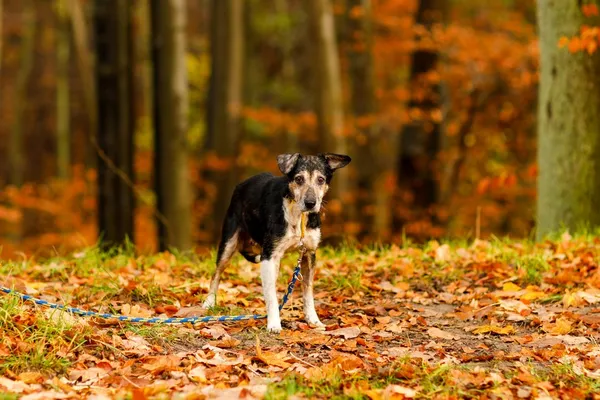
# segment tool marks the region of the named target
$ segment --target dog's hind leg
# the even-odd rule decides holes
[[[216,303],[216,297],[221,276],[222,273],[229,263],[238,248],[239,242],[239,227],[236,218],[228,212],[223,224],[222,235],[217,254],[216,269],[211,282],[209,291],[202,307],[207,309],[213,307]]]
[[[301,263],[301,271],[303,278],[302,282],[303,296],[303,305],[306,322],[311,326],[319,328],[324,328],[325,326],[320,320],[315,309],[313,293],[313,283],[316,266],[316,256],[314,252],[308,252],[304,254]]]

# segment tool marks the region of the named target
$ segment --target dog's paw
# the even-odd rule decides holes
[[[203,303],[202,308],[207,309],[209,309],[215,306],[216,302],[215,296],[208,296]]]
[[[309,326],[317,330],[325,330],[326,326],[326,325],[321,322],[318,318],[306,318],[306,321]]]
[[[278,325],[272,324],[274,325],[268,325],[267,327],[267,331],[271,333],[280,333],[282,330],[281,324],[276,324]]]

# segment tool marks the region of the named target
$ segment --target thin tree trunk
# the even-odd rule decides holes
[[[4,40],[3,31],[3,17],[4,15],[3,10],[3,6],[4,0],[0,0],[0,81],[1,83],[2,69],[2,58],[3,52],[2,54],[3,46],[3,38]]]
[[[189,172],[187,149],[188,111],[188,85],[186,65],[186,19],[185,0],[151,0],[153,77],[155,182],[158,213],[167,220],[158,219],[159,233],[159,246],[161,250],[171,247],[186,250],[192,248],[192,225],[191,221],[192,193]]]
[[[131,45],[131,5],[129,0],[96,0],[95,5],[94,21],[97,61],[96,79],[98,100],[97,124],[98,144],[98,226],[105,245],[119,245],[125,243],[128,238],[133,242],[133,211],[134,207],[133,188],[133,138],[134,124],[132,118],[132,107]]]
[[[388,183],[396,162],[397,138],[396,134],[379,129],[373,124],[366,128],[358,128],[354,138],[354,156],[356,160],[356,164],[361,166],[357,170],[358,215],[363,216],[361,221],[363,225],[362,235],[369,235],[378,240],[384,240],[389,238],[391,231],[391,191]],[[351,84],[351,106],[355,118],[373,116],[377,108],[375,102],[375,79],[373,53],[373,47],[372,4],[371,0],[350,0],[347,4],[347,14],[348,34],[353,36],[349,38],[349,64]],[[362,11],[359,16],[352,15],[351,10],[356,7],[360,7]],[[354,35],[358,37],[358,41],[353,40]],[[372,213],[365,212],[372,209]]]
[[[207,102],[207,131],[205,145],[205,152],[214,154],[230,166],[226,170],[208,172],[207,177],[216,184],[217,190],[212,217],[208,227],[213,236],[213,242],[218,239],[221,228],[221,222],[225,214],[238,177],[235,159],[239,145],[241,128],[241,114],[243,102],[243,81],[244,29],[243,18],[244,0],[211,0],[211,73],[209,85],[209,94]]]
[[[70,18],[70,21],[73,32],[74,48],[79,71],[87,114],[88,130],[89,139],[95,138],[97,134],[97,110],[96,79],[94,73],[95,65],[89,45],[90,41],[85,17],[80,0],[68,0],[68,10],[67,14]],[[96,150],[93,146],[89,146],[88,156],[85,157],[88,167],[96,167]]]
[[[56,52],[57,60],[56,92],[57,138],[57,165],[58,177],[62,179],[68,179],[71,161],[70,109],[69,92],[70,39],[70,25],[67,10],[66,0],[57,0],[56,6],[58,23],[57,32]]]
[[[342,154],[347,154],[348,150],[347,141],[344,135],[344,119],[341,76],[334,18],[332,6],[329,0],[308,0],[309,17],[312,22],[314,63],[315,92],[316,96],[315,101],[321,152],[330,152]],[[336,177],[332,180],[331,196],[338,200],[344,200],[344,195],[348,193],[349,185],[348,167],[336,172]],[[346,215],[352,214],[349,205],[345,207]]]
[[[16,95],[14,101],[15,113],[9,143],[8,155],[10,168],[9,181],[11,184],[19,186],[23,184],[24,170],[24,133],[25,112],[27,101],[27,87],[29,82],[33,66],[35,47],[36,17],[35,7],[32,1],[28,0],[22,1],[23,13],[23,28],[20,59],[21,65],[17,78],[16,87]]]
[[[600,76],[600,52],[572,54],[566,49],[557,46],[560,37],[577,35],[583,24],[598,26],[598,18],[592,20],[585,18],[577,1],[560,1],[538,0],[538,22],[540,42],[541,67],[538,110],[538,163],[539,167],[537,213],[537,238],[541,239],[546,235],[564,228],[574,231],[580,229],[599,227],[600,223]],[[588,2],[599,6],[600,1],[595,0]]]
[[[434,175],[435,162],[440,146],[442,130],[441,122],[433,118],[433,114],[441,113],[441,93],[439,85],[430,85],[425,77],[437,68],[439,57],[437,50],[425,49],[416,49],[412,55],[411,74],[411,84],[419,88],[418,92],[428,90],[428,95],[421,99],[411,99],[408,105],[409,109],[418,108],[427,117],[425,121],[419,120],[408,123],[404,128],[401,135],[400,150],[402,155],[399,161],[397,176],[399,186],[407,187],[413,191],[415,200],[415,206],[420,209],[427,210],[439,201],[439,186]],[[429,30],[437,22],[441,22],[445,19],[447,0],[420,0],[415,22]]]

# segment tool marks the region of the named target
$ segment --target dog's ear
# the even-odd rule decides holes
[[[296,164],[300,156],[300,153],[295,153],[291,154],[282,154],[277,156],[278,167],[282,173],[286,175],[292,171]]]
[[[351,158],[349,156],[345,155],[330,153],[322,153],[318,155],[323,157],[330,169],[334,171],[338,169],[343,168],[351,162]]]

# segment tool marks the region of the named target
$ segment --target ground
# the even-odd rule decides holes
[[[195,398],[353,398],[376,399],[426,398],[549,398],[600,398],[600,333],[600,308],[595,308],[600,301],[600,240],[593,235],[575,237],[565,234],[555,240],[538,243],[495,239],[443,244],[432,242],[422,246],[367,248],[319,249],[316,291],[317,312],[328,327],[326,332],[314,331],[303,322],[300,286],[282,313],[284,331],[280,334],[266,333],[264,321],[168,326],[129,324],[78,317],[26,303],[13,296],[0,294],[0,399],[127,398]],[[143,257],[126,250],[108,255],[93,247],[70,256],[37,262],[34,258],[0,264],[0,283],[38,297],[75,306],[138,316],[186,316],[203,314],[199,307],[207,291],[214,255],[190,256],[165,253]],[[239,257],[225,273],[215,314],[264,313],[258,268]],[[284,261],[279,286],[282,293],[293,268],[295,253]]]

